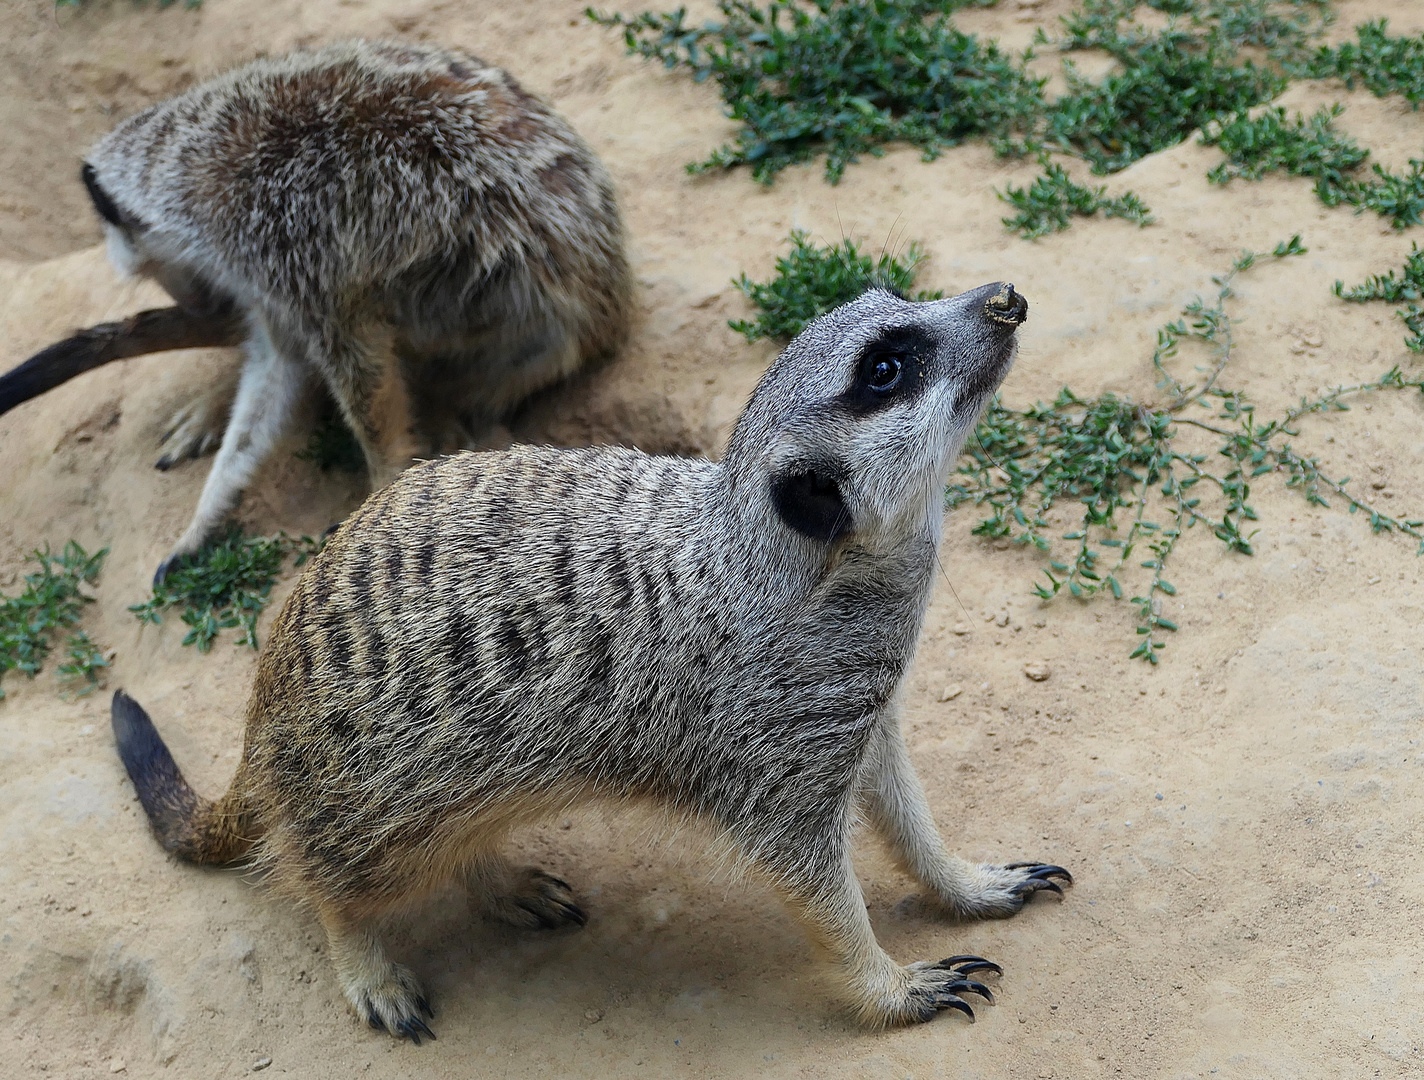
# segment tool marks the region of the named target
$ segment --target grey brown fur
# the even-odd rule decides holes
[[[103,138],[86,159],[82,177],[104,222],[115,265],[154,278],[193,318],[221,323],[237,310],[245,323],[247,358],[237,393],[221,382],[173,418],[160,468],[209,448],[230,418],[196,514],[172,554],[194,551],[224,516],[285,425],[310,373],[318,374],[364,448],[374,486],[381,487],[419,455],[467,444],[513,405],[617,344],[625,332],[631,292],[621,224],[609,176],[589,146],[553,111],[504,72],[465,52],[422,45],[353,41],[253,62],[143,111]],[[103,361],[76,338],[87,367]]]
[[[317,911],[347,996],[364,1020],[418,1038],[425,999],[412,972],[388,959],[377,932],[381,916],[453,877],[471,883],[499,914],[531,926],[583,921],[568,885],[540,871],[513,869],[499,852],[510,828],[589,800],[649,802],[707,824],[780,891],[836,963],[861,1018],[874,1025],[922,1021],[986,989],[965,976],[995,966],[972,956],[901,967],[876,945],[848,853],[852,824],[863,814],[949,914],[970,918],[1010,915],[1066,871],[1042,864],[973,865],[946,853],[900,734],[896,703],[932,589],[943,518],[943,484],[962,443],[1011,363],[1026,305],[1009,286],[993,285],[944,301],[916,304],[877,290],[813,323],[773,364],[753,394],[721,462],[648,456],[630,449],[519,449],[459,455],[414,467],[346,520],[302,576],[271,629],[248,706],[245,751],[230,791],[216,803],[162,789],[177,772],[146,716],[126,697],[115,699],[116,740],[165,847],[198,862],[227,862],[248,853],[278,887]]]

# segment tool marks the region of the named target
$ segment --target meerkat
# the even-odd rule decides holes
[[[221,380],[177,411],[165,430],[161,469],[220,445],[192,520],[165,562],[197,550],[224,518],[289,421],[309,377],[324,383],[364,451],[373,488],[384,486],[419,454],[455,448],[421,441],[419,389],[467,445],[514,405],[618,344],[626,330],[631,292],[621,222],[610,177],[592,149],[551,109],[504,72],[465,52],[423,45],[353,41],[251,62],[129,118],[98,143],[80,174],[104,227],[110,260],[119,271],[154,279],[178,305],[93,328],[47,349],[0,381],[0,413],[90,367],[147,351],[242,343],[247,354],[236,389]]]
[[[969,919],[1010,915],[1069,872],[1045,863],[973,864],[947,854],[901,733],[896,708],[934,582],[947,476],[965,439],[1013,360],[1027,304],[1011,285],[992,284],[944,301],[915,303],[877,289],[815,321],[775,360],[752,394],[721,461],[646,455],[630,448],[524,448],[457,455],[416,465],[347,518],[303,574],[269,632],[247,708],[244,754],[229,791],[214,803],[190,789],[143,708],[119,691],[112,710],[116,747],[163,847],[198,864],[246,861],[320,919],[345,996],[365,1022],[418,1040],[432,1012],[415,974],[389,958],[378,931],[387,913],[452,879],[469,884],[498,916],[531,928],[585,923],[570,885],[543,870],[514,866],[499,850],[512,828],[593,800],[650,803],[706,824],[773,885],[829,953],[862,1020],[875,1026],[926,1021],[945,1008],[974,1014],[960,994],[992,995],[969,975],[999,966],[969,955],[900,966],[877,945],[850,858],[852,826],[863,816],[949,915]]]

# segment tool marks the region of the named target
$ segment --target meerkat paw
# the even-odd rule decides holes
[[[1035,862],[1016,862],[1007,865],[981,864],[970,867],[965,879],[957,881],[953,890],[947,890],[941,899],[955,915],[971,919],[1008,917],[1018,913],[1030,897],[1039,892],[1051,892],[1063,896],[1063,888],[1053,879],[1057,878],[1071,886],[1071,874],[1060,866]]]
[[[351,980],[345,987],[345,994],[360,1018],[372,1028],[407,1038],[419,1046],[421,1034],[433,1040],[435,1036],[425,1022],[425,1017],[433,1019],[434,1014],[417,979],[411,971],[402,965],[386,963],[378,977],[365,980]]]
[[[159,441],[164,450],[154,467],[164,472],[178,463],[214,452],[221,442],[230,405],[230,396],[207,393],[187,402],[171,416]]]
[[[968,977],[979,972],[1003,973],[999,965],[978,956],[958,955],[935,962],[917,962],[898,969],[895,984],[884,992],[872,995],[862,1003],[860,1010],[862,1019],[874,1026],[885,1027],[927,1022],[944,1010],[954,1010],[963,1013],[972,1023],[975,1018],[972,1008],[962,995],[974,993],[993,1005],[993,994],[986,985]]]
[[[577,903],[568,883],[537,868],[525,867],[513,871],[506,891],[487,897],[488,912],[500,920],[520,928],[547,930],[575,925],[581,927],[587,924],[587,915]]]

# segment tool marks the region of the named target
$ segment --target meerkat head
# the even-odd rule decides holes
[[[1017,348],[1017,329],[1027,316],[1027,303],[1010,284],[993,283],[942,301],[913,302],[878,288],[814,321],[792,342],[764,375],[736,428],[725,460],[733,483],[791,531],[814,542],[829,543],[847,535],[870,547],[930,529],[936,537],[943,517],[943,487],[954,462],[981,413],[1011,365]]]

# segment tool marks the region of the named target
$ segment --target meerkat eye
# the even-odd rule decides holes
[[[860,364],[860,380],[874,390],[884,393],[894,389],[900,380],[903,366],[902,357],[897,353],[877,351],[867,354]]]

